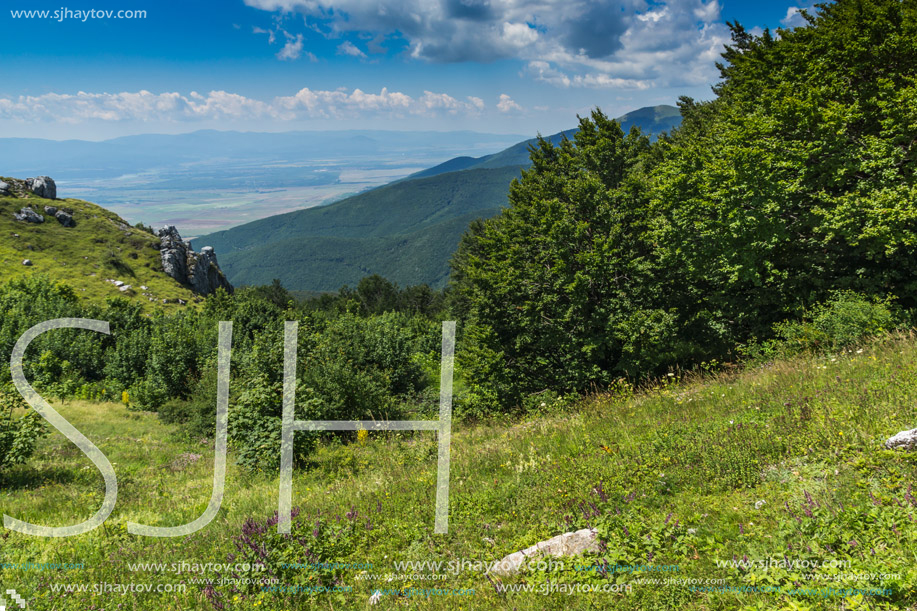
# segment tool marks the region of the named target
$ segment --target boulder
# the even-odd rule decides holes
[[[24,222],[37,223],[44,223],[44,217],[33,210],[29,207],[24,207],[19,212],[14,214],[15,220]]]
[[[888,449],[902,449],[908,451],[917,451],[917,429],[906,431],[902,431],[890,438],[885,443],[885,447]]]
[[[49,176],[39,176],[38,177],[25,179],[27,187],[33,194],[46,199],[56,199],[56,184]]]
[[[60,210],[56,212],[55,217],[58,221],[63,227],[70,228],[75,227],[76,224],[71,214]]]
[[[29,259],[24,259],[21,263],[25,266],[32,266],[33,264],[31,260]]]
[[[5,196],[10,194],[10,188],[9,184],[1,180],[0,181],[0,196]]]
[[[52,206],[44,206],[44,210],[45,214],[47,214],[51,216],[55,216],[57,214],[58,210],[56,207]]]
[[[588,552],[599,552],[599,543],[595,529],[583,529],[575,532],[568,532],[538,543],[525,549],[506,556],[495,564],[489,572],[499,576],[508,576],[517,573],[525,563],[541,556],[553,556],[558,557],[579,555]]]

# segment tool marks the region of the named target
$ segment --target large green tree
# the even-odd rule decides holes
[[[917,306],[915,275],[917,236],[917,192],[914,180],[917,127],[917,2],[894,0],[843,0],[819,6],[808,26],[755,37],[733,23],[733,44],[725,51],[716,100],[702,105],[682,99],[683,127],[660,145],[663,161],[654,172],[653,216],[657,218],[656,240],[663,265],[684,270],[691,302],[679,306],[703,311],[729,342],[766,334],[774,322],[790,317],[839,288],[874,294],[894,294],[905,307]]]
[[[469,326],[465,366],[484,384],[497,385],[501,401],[518,400],[521,394],[548,389],[579,391],[626,373],[636,374],[677,358],[679,347],[675,331],[676,314],[660,307],[667,291],[664,272],[654,264],[649,234],[648,184],[645,168],[652,163],[649,140],[635,129],[625,136],[619,124],[596,109],[589,118],[582,118],[573,140],[565,140],[556,146],[542,138],[531,152],[532,166],[510,185],[509,206],[498,217],[473,224],[454,257],[454,299]]]
[[[543,140],[532,152],[533,167],[511,186],[510,205],[499,217],[471,225],[454,259],[454,302],[467,320],[465,366],[473,381],[496,389],[493,399],[508,405],[540,389],[583,390],[622,374],[643,375],[667,366],[727,355],[737,343],[770,334],[775,323],[796,316],[839,289],[897,298],[905,307],[917,308],[917,214],[915,181],[917,130],[917,5],[913,0],[842,0],[820,6],[804,27],[755,36],[733,23],[733,43],[725,49],[714,101],[681,100],[682,126],[653,145],[637,133],[625,134],[599,111],[582,120],[575,139],[553,146]]]

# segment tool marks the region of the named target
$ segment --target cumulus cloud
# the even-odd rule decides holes
[[[501,112],[505,113],[514,112],[519,112],[523,110],[521,106],[514,101],[509,95],[504,93],[505,94],[500,94],[497,105],[497,109]]]
[[[814,3],[811,3],[804,6],[792,6],[788,8],[785,17],[780,21],[781,25],[787,28],[792,28],[805,26],[807,23],[801,12],[803,10],[811,11],[814,7]]]
[[[645,0],[244,0],[250,6],[280,14],[297,13],[304,16],[309,26],[331,38],[344,38],[355,35],[375,41],[389,38],[406,41],[408,56],[434,62],[486,62],[515,58],[528,64],[530,74],[561,87],[641,87],[648,82],[657,86],[689,86],[709,83],[717,76],[714,64],[729,38],[728,28],[721,21],[719,0],[666,0],[650,3]],[[379,42],[374,42],[370,50],[377,52]]]
[[[295,37],[288,33],[284,32],[287,39],[284,46],[276,55],[279,60],[296,60],[303,54],[303,35],[298,33]]]
[[[37,96],[20,96],[16,98],[0,98],[0,119],[28,123],[40,122],[83,123],[89,121],[117,121],[164,122],[265,119],[287,121],[317,118],[352,118],[370,115],[387,117],[457,115],[477,116],[485,109],[484,101],[473,97],[460,100],[448,94],[428,91],[417,97],[384,88],[378,93],[365,92],[361,89],[315,90],[304,88],[292,95],[276,97],[267,102],[224,91],[212,91],[206,95],[192,91],[187,96],[176,92],[154,93],[149,91],[110,93],[45,94]]]
[[[365,58],[366,54],[362,51],[355,45],[349,41],[345,41],[344,43],[340,44],[337,48],[338,53],[341,54],[361,58]]]

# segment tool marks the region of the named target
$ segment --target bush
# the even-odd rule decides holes
[[[902,317],[893,306],[891,299],[871,299],[863,295],[848,291],[840,291],[834,293],[827,301],[819,305],[808,315],[801,320],[778,323],[775,327],[777,337],[782,341],[789,351],[805,351],[836,350],[849,347],[869,337],[881,335],[895,329],[902,323]]]
[[[763,342],[753,340],[739,348],[739,353],[751,361],[763,361],[805,352],[820,352],[843,350],[872,337],[879,336],[904,326],[906,317],[894,304],[892,298],[872,298],[850,291],[836,291],[826,301],[817,305],[798,320],[789,320],[774,325],[774,338]]]
[[[298,346],[296,420],[367,420],[398,419],[403,399],[423,389],[427,382],[422,362],[414,357],[418,351],[429,351],[436,336],[431,323],[400,314],[391,313],[367,318],[346,314],[327,321],[322,315],[301,320]],[[251,351],[242,364],[243,376],[237,383],[240,393],[230,409],[230,439],[238,451],[240,464],[265,469],[276,469],[279,463],[281,431],[283,371],[282,336],[279,329],[257,336]],[[296,432],[293,458],[300,462],[311,452],[319,433]]]
[[[36,441],[47,433],[47,429],[42,418],[28,406],[18,393],[12,389],[0,391],[0,412],[6,416],[0,421],[0,471],[12,465],[24,463],[33,453]],[[23,417],[13,418],[13,412],[17,409],[29,409]]]

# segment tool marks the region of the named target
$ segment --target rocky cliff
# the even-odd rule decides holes
[[[177,281],[188,286],[196,293],[200,295],[207,295],[221,288],[232,294],[233,288],[219,267],[213,248],[204,246],[198,254],[191,248],[190,243],[182,239],[176,227],[170,225],[159,230],[161,260],[164,272]]]

